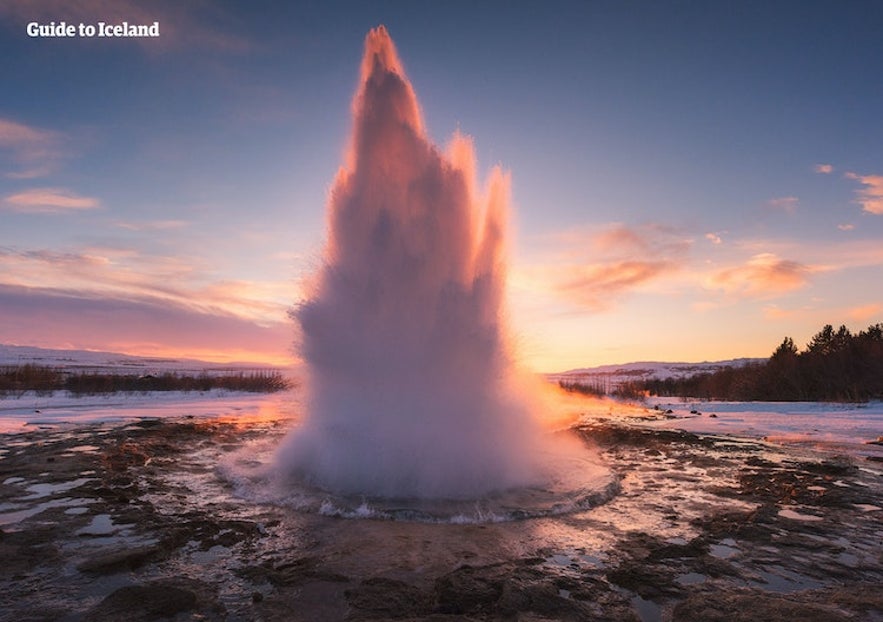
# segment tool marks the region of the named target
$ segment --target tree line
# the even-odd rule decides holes
[[[738,401],[864,401],[883,398],[883,324],[878,323],[853,335],[845,325],[835,330],[830,324],[823,327],[800,352],[791,337],[786,337],[767,360],[738,367],[725,367],[715,372],[699,374],[678,379],[653,379],[627,383],[630,392],[666,397],[718,399]]]
[[[66,391],[75,396],[125,392],[176,391],[207,391],[213,389],[253,392],[273,392],[288,389],[292,383],[277,370],[264,370],[218,374],[201,373],[197,375],[180,374],[171,372],[141,375],[113,373],[73,372],[60,368],[30,364],[0,368],[0,396],[31,391],[44,395],[57,391]]]

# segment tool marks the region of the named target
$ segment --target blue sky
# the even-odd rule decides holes
[[[0,343],[278,361],[290,356],[291,331],[285,311],[299,299],[299,283],[317,267],[324,238],[326,194],[345,150],[364,34],[380,23],[388,27],[420,100],[429,134],[442,146],[457,128],[473,137],[482,170],[501,163],[512,175],[514,209],[508,311],[525,364],[542,371],[634,360],[700,360],[769,355],[787,334],[803,345],[825,322],[859,329],[883,320],[883,83],[878,77],[883,51],[883,5],[877,2],[495,2],[254,3],[111,0],[10,0],[0,5],[0,64],[4,85],[0,115]],[[159,39],[28,38],[27,22],[160,23]]]

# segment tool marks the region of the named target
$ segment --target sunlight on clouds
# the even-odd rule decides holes
[[[829,164],[817,164],[813,167],[815,172],[821,174],[831,174],[834,170],[833,165]]]
[[[837,228],[842,231],[850,231],[855,229],[855,225],[850,223],[845,223],[843,224],[839,224],[838,223]]]
[[[857,181],[866,187],[856,191],[857,198],[855,202],[862,206],[864,211],[872,214],[883,215],[883,175],[860,175],[853,172],[847,172],[844,177]]]
[[[0,307],[3,311],[3,320],[0,324],[0,342],[43,347],[65,346],[76,349],[96,349],[143,355],[162,355],[222,361],[236,360],[284,364],[291,361],[292,326],[287,318],[273,324],[262,325],[249,319],[198,310],[175,301],[146,296],[140,297],[131,294],[120,296],[115,292],[94,292],[14,286],[0,283]]]
[[[877,303],[871,303],[851,308],[847,312],[848,317],[853,320],[859,322],[865,322],[879,320],[883,314],[883,304]]]
[[[713,244],[718,245],[722,243],[722,239],[719,235],[715,233],[710,232],[706,233],[704,237]]]
[[[8,210],[24,213],[60,213],[79,210],[97,209],[101,205],[96,198],[80,196],[68,190],[53,188],[35,188],[5,197],[2,205]]]
[[[707,287],[714,289],[720,289],[727,293],[755,297],[761,297],[780,294],[802,288],[808,284],[808,278],[816,269],[799,262],[781,259],[772,253],[762,253],[753,256],[742,266],[720,270],[708,278]]]
[[[632,291],[645,288],[649,285],[680,270],[683,265],[692,242],[673,228],[655,224],[630,226],[615,222],[600,231],[572,230],[559,232],[546,238],[551,247],[546,250],[542,261],[516,269],[513,278],[517,287],[537,292],[551,294],[584,311],[601,312],[613,308],[620,299]]]
[[[144,255],[132,249],[92,248],[66,252],[43,250],[14,250],[0,248],[0,283],[27,287],[80,292],[83,296],[111,296],[121,299],[153,300],[158,304],[171,303],[203,313],[229,315],[266,325],[286,320],[288,307],[298,294],[297,287],[288,281],[249,282],[214,279],[210,272],[177,257]]]
[[[236,347],[212,348],[208,347],[178,347],[172,346],[167,343],[115,340],[107,343],[105,347],[110,351],[121,352],[136,356],[175,359],[194,359],[207,362],[224,364],[245,362],[284,367],[294,367],[298,362],[297,358],[283,348],[278,351],[269,351],[258,348]],[[280,343],[284,343],[288,336],[285,332],[280,331]]]
[[[602,311],[611,308],[618,297],[639,286],[677,269],[677,265],[667,261],[639,261],[635,260],[602,264],[575,266],[565,270],[566,275],[559,277],[554,285],[556,292],[587,310],[594,311]]]

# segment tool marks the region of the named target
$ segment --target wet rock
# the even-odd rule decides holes
[[[736,589],[728,591],[701,589],[691,594],[673,609],[673,619],[685,622],[755,622],[759,620],[800,620],[804,622],[834,622],[859,619],[854,613],[859,613],[862,619],[878,619],[883,613],[883,587],[876,585],[854,585],[831,589],[809,590],[787,594],[777,594],[749,589]]]
[[[269,561],[259,565],[245,567],[237,570],[237,574],[254,582],[266,581],[275,586],[284,587],[298,585],[311,580],[341,583],[350,581],[348,577],[321,569],[320,565],[321,559],[314,557],[302,557],[289,562],[277,562]]]
[[[433,601],[430,595],[423,592],[418,588],[398,580],[382,577],[375,577],[364,580],[357,587],[344,591],[348,604],[358,612],[350,618],[360,619],[397,618],[417,617],[432,613]]]
[[[158,560],[165,556],[163,550],[157,546],[142,546],[101,554],[90,558],[78,565],[78,571],[94,574],[109,574],[125,570],[134,570],[149,562]]]
[[[437,611],[441,613],[474,616],[488,616],[492,619],[527,619],[578,620],[588,619],[592,610],[585,602],[562,595],[562,589],[556,585],[556,577],[534,566],[516,562],[510,562],[479,567],[463,566],[437,579],[435,585]]]
[[[612,583],[635,593],[645,600],[655,600],[667,597],[676,597],[682,594],[682,588],[675,583],[675,571],[668,567],[657,565],[651,565],[638,561],[629,561],[621,564],[615,569],[607,573],[608,580]]]
[[[437,579],[435,583],[436,598],[441,612],[459,614],[492,609],[502,594],[504,581],[508,569],[502,564],[492,566],[476,567],[465,565]]]
[[[185,577],[157,581],[141,585],[133,585],[120,588],[113,592],[85,615],[86,622],[136,622],[167,619],[186,612],[193,612],[193,616],[202,619],[222,619],[223,610],[218,604],[207,585]]]

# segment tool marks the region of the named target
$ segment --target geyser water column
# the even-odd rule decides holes
[[[509,488],[537,483],[542,477],[535,458],[544,437],[517,388],[502,315],[509,178],[495,167],[483,192],[477,188],[471,140],[457,133],[444,154],[428,141],[417,100],[386,29],[381,25],[367,34],[359,87],[353,103],[353,129],[348,155],[332,186],[328,208],[329,233],[321,267],[312,281],[308,298],[293,313],[300,326],[300,351],[308,370],[306,419],[284,442],[277,459],[285,471],[333,493],[398,498],[470,498]]]

